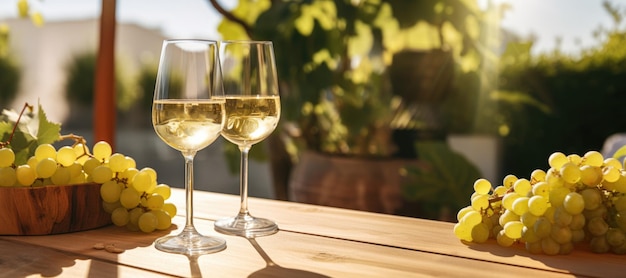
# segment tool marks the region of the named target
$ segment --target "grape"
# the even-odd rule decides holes
[[[151,212],[156,216],[157,220],[157,224],[156,229],[159,230],[164,230],[168,229],[171,225],[171,222],[172,218],[164,211],[160,209],[156,210],[152,210]],[[476,225],[479,226],[481,225]]]
[[[573,216],[563,207],[559,207],[554,209],[554,218],[553,223],[557,225],[564,226],[568,226],[572,222]]]
[[[169,199],[171,195],[171,187],[165,184],[160,184],[156,186],[154,192],[153,190],[153,194],[157,194],[162,196],[164,200],[165,199]]]
[[[614,247],[620,246],[624,244],[626,241],[626,236],[622,230],[617,228],[609,228],[606,233],[605,237],[608,244]]]
[[[151,210],[155,210],[160,209],[163,207],[164,202],[164,198],[160,195],[156,194],[152,194],[146,199],[145,203],[145,207],[146,207]]]
[[[586,219],[584,215],[582,214],[577,214],[572,216],[572,219],[569,225],[570,229],[575,230],[579,230],[583,229],[586,223]]]
[[[30,186],[34,182],[37,177],[36,171],[29,165],[28,164],[24,164],[17,167],[15,171],[17,180],[21,185],[26,186]]]
[[[472,236],[472,232],[473,226],[471,226],[464,222],[459,222],[455,224],[453,228],[453,232],[457,238],[470,242],[472,242],[473,241]]]
[[[620,178],[621,174],[620,169],[619,169],[615,167],[609,166],[603,168],[602,172],[604,180],[608,182],[615,182]]]
[[[63,166],[68,167],[73,164],[76,160],[76,154],[73,148],[69,146],[64,146],[60,148],[59,149],[56,154],[56,161]]]
[[[541,240],[541,238],[537,236],[534,232],[534,229],[527,227],[529,226],[524,225],[522,229],[522,234],[521,238],[524,242],[528,243],[529,242],[537,242]]]
[[[555,255],[559,254],[560,248],[560,244],[550,237],[546,237],[541,240],[541,245],[543,253],[547,254],[548,255]]]
[[[69,169],[61,166],[62,167],[57,167],[57,168],[53,175],[50,177],[53,184],[56,185],[68,185],[71,179],[71,174]]]
[[[584,184],[588,186],[594,186],[600,182],[602,177],[602,173],[600,168],[587,165],[584,165],[580,167],[581,177],[580,181]]]
[[[0,169],[0,186],[7,187],[13,186],[16,182],[17,181],[16,172],[12,167],[3,167],[1,168]]]
[[[471,233],[472,242],[482,243],[488,240],[490,232],[490,230],[486,223],[480,223],[472,228]]]
[[[33,156],[31,157],[27,160],[27,165],[29,165],[32,169],[36,169],[37,165],[39,161],[39,160],[35,159],[37,158]]]
[[[169,214],[172,219],[176,214],[177,212],[177,209],[175,205],[171,203],[164,203],[162,210],[163,210]]]
[[[549,220],[545,217],[539,217],[535,222],[535,224],[533,228],[535,233],[538,237],[543,238],[549,236],[551,232],[552,226],[552,225]]]
[[[590,219],[588,224],[587,227],[592,236],[601,236],[605,234],[608,231],[609,227],[605,220],[600,217],[595,217]]]
[[[139,217],[138,222],[138,226],[140,230],[146,233],[149,233],[155,230],[158,224],[157,216],[154,213],[150,212],[145,212]]]
[[[564,153],[560,152],[554,152],[549,156],[548,161],[548,165],[552,168],[558,169],[562,167],[564,164],[568,162],[567,156]]]
[[[502,230],[497,234],[496,239],[497,243],[501,246],[506,247],[512,246],[515,241],[515,240],[510,238],[505,234],[504,230]]]
[[[549,195],[550,187],[548,183],[544,181],[542,181],[534,184],[531,191],[533,195],[537,195],[545,197],[548,197]]]
[[[536,169],[531,172],[531,181],[530,179],[531,184],[535,184],[539,182],[545,182],[546,174],[546,172],[540,169]]]
[[[57,168],[57,164],[55,160],[51,158],[47,157],[48,158],[39,159],[36,170],[38,177],[44,178],[48,178],[50,177],[56,172]]]
[[[512,205],[512,209],[514,213],[520,216],[527,212],[529,210],[529,206],[528,201],[529,203],[529,198],[527,197],[519,197],[514,201]]]
[[[489,205],[489,198],[487,195],[483,195],[479,194],[478,195],[471,199],[471,205],[474,210],[479,211],[480,211],[487,208]]]
[[[493,196],[502,196],[506,193],[507,189],[505,186],[497,186],[493,191]]]
[[[112,179],[113,177],[113,172],[109,166],[105,165],[101,165],[94,168],[92,173],[91,175],[93,179],[94,182],[99,183],[103,183]]]
[[[102,163],[95,158],[90,158],[86,160],[83,165],[83,170],[86,174],[90,176],[93,174],[93,170],[97,167],[101,165]]]
[[[607,158],[606,158],[603,163],[603,166],[608,167],[613,167],[619,170],[620,170],[623,168],[622,164],[618,159],[611,157]]]
[[[499,224],[504,227],[506,223],[513,221],[518,221],[520,220],[520,216],[516,215],[515,213],[510,210],[506,210],[500,217],[499,220]]]
[[[66,168],[71,171],[70,172],[70,175],[72,178],[80,175],[83,174],[83,166],[78,162],[76,161]]]
[[[93,156],[98,160],[102,162],[108,160],[112,153],[112,149],[109,143],[105,141],[100,141],[95,144],[94,145],[92,149],[93,151]]]
[[[109,180],[101,185],[100,190],[101,198],[102,198],[104,202],[108,202],[112,203],[117,201],[119,200],[122,189],[120,186],[117,182],[113,180]]]
[[[626,196],[622,196],[618,197],[613,200],[613,204],[616,210],[619,211],[626,211]]]
[[[130,216],[127,209],[122,207],[117,207],[111,214],[111,219],[113,223],[117,226],[125,226],[129,223]]]
[[[587,188],[580,192],[580,194],[582,197],[585,204],[585,209],[588,210],[593,210],[597,208],[601,205],[602,205],[602,195],[600,195],[600,191],[596,188]]]
[[[529,181],[527,179],[521,178],[516,181],[513,186],[516,193],[521,196],[526,196],[531,190],[531,185]]]
[[[563,187],[558,187],[552,189],[549,194],[549,202],[554,206],[561,206],[563,203],[565,199],[566,195],[570,193],[570,189]]]
[[[567,156],[568,161],[574,163],[576,165],[580,165],[582,162],[582,157],[581,157],[577,154],[571,154]]]
[[[476,192],[483,195],[488,194],[491,190],[491,184],[488,180],[484,179],[480,179],[476,180],[473,187],[474,187],[475,192]]]
[[[120,194],[120,202],[122,206],[128,209],[136,208],[138,204],[139,206],[140,200],[140,196],[138,192],[132,188],[127,188],[123,190],[122,190]]]
[[[536,216],[540,216],[544,215],[548,207],[548,199],[541,195],[536,195],[531,197],[528,201],[528,211],[534,215]]]
[[[142,171],[139,171],[138,173],[134,175],[132,182],[132,187],[136,189],[135,190],[144,192],[148,190],[150,187],[151,181],[150,174],[146,172]]]
[[[113,172],[122,172],[127,168],[126,165],[126,159],[124,155],[117,153],[115,153],[109,157],[109,166]]]
[[[535,223],[539,217],[529,212],[527,212],[520,216],[520,222],[521,220],[525,227],[533,227]]]
[[[585,204],[582,195],[576,192],[569,192],[565,197],[563,202],[563,206],[568,213],[573,214],[577,214],[582,213],[582,212],[585,208]]]
[[[0,167],[7,167],[11,166],[14,163],[15,159],[15,155],[12,149],[8,148],[4,148],[0,149]]]
[[[522,222],[520,221],[510,221],[505,224],[503,228],[504,228],[504,232],[506,236],[512,239],[518,239],[520,238],[522,233],[522,229],[524,226]]]
[[[581,172],[578,166],[570,162],[566,162],[560,169],[560,173],[563,180],[567,183],[574,183],[578,182],[581,178]]]
[[[136,165],[136,161],[131,157],[127,156],[125,157],[126,161],[126,167],[129,168],[135,168],[137,167]]]
[[[515,200],[520,197],[519,195],[510,193],[505,195],[504,196],[502,200],[502,205],[505,209],[510,210],[512,210],[512,206]]]
[[[591,250],[592,252],[597,253],[606,253],[610,251],[610,246],[604,236],[597,236],[592,238],[590,242]]]
[[[581,162],[585,165],[588,165],[596,167],[601,167],[604,161],[604,157],[603,156],[600,152],[596,151],[588,151],[583,157],[583,161]]]
[[[56,149],[50,144],[40,144],[35,150],[35,151],[34,155],[36,159],[40,161],[44,159],[49,158],[55,159],[56,157]]]
[[[115,202],[104,202],[103,200],[103,209],[108,213],[112,213],[116,208],[121,207],[121,205],[119,201]]]
[[[508,189],[509,188],[513,187],[513,185],[518,178],[514,175],[509,174],[503,178],[503,186]]]
[[[571,229],[570,231],[569,227],[563,226],[553,226],[551,230],[550,236],[553,240],[559,244],[565,244],[571,242],[572,236]]]

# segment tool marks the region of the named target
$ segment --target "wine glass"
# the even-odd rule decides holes
[[[273,132],[279,121],[281,109],[274,57],[273,44],[268,41],[225,41],[220,44],[220,56],[224,83],[226,120],[221,133],[224,138],[238,146],[241,153],[240,172],[240,210],[236,216],[217,220],[214,224],[215,230],[225,234],[252,237],[270,235],[278,231],[278,225],[273,221],[268,219],[254,217],[249,213],[247,200],[248,194],[248,153],[252,145],[262,141]]]
[[[194,39],[190,40],[164,40],[157,76],[152,109],[152,122],[156,133],[166,144],[182,153],[185,163],[186,223],[182,231],[177,235],[171,235],[160,238],[155,241],[155,247],[161,251],[189,255],[197,255],[217,252],[226,248],[226,242],[223,238],[205,236],[199,233],[193,225],[193,192],[194,188],[193,165],[194,158],[197,152],[213,143],[219,137],[224,121],[224,103],[218,47],[218,43],[214,41]]]

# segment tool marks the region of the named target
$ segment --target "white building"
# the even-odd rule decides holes
[[[71,58],[80,53],[97,51],[99,40],[99,19],[47,22],[41,27],[34,26],[29,19],[11,19],[3,21],[10,27],[10,51],[20,66],[22,73],[18,94],[15,99],[11,108],[20,109],[26,101],[31,104],[42,103],[50,119],[56,122],[63,122],[68,116],[68,105],[65,98],[66,67]],[[125,23],[118,23],[116,31],[116,66],[121,69],[124,74],[132,76],[136,75],[142,64],[147,62],[156,63],[160,54],[162,43],[165,38],[159,30],[149,29],[135,24]]]

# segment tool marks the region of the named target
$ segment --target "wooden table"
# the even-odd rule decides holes
[[[197,191],[195,195],[195,226],[204,234],[224,237],[227,241],[227,250],[194,258],[161,252],[154,248],[153,242],[156,238],[171,233],[177,233],[184,223],[184,191],[174,188],[171,200],[178,205],[180,215],[174,218],[175,225],[171,230],[146,234],[112,226],[82,232],[42,236],[0,236],[0,277],[46,276],[83,277],[290,277],[427,277],[431,276],[450,277],[566,277],[570,276],[619,277],[626,275],[626,256],[608,254],[598,255],[581,249],[564,256],[530,255],[520,246],[509,248],[498,247],[494,242],[482,244],[464,244],[454,237],[451,223],[425,220],[272,200],[251,198],[249,202],[252,214],[278,221],[280,231],[274,235],[252,239],[219,234],[213,230],[213,220],[234,215],[238,209],[238,196]],[[113,244],[126,250],[119,255],[91,248],[98,243]]]

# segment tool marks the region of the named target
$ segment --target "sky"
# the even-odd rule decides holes
[[[602,0],[491,0],[495,3],[508,3],[514,8],[507,12],[502,22],[502,26],[524,36],[528,36],[532,34],[538,38],[533,49],[535,53],[551,51],[555,48],[556,37],[562,38],[562,49],[566,52],[574,52],[582,46],[587,47],[597,42],[592,38],[592,32],[602,25],[607,28],[613,27],[613,23],[608,14],[602,9]],[[208,0],[117,0],[117,19],[121,22],[130,22],[162,30],[167,37],[177,38],[190,37],[201,37],[209,39],[220,39],[216,29],[221,17],[212,7]],[[90,18],[99,16],[101,0],[30,0],[33,9],[40,11],[47,21]],[[16,0],[0,0],[0,24],[3,18],[14,17],[17,13]],[[626,11],[626,0],[609,0],[618,6]],[[229,9],[234,6],[236,0],[219,0]],[[482,5],[489,0],[478,0]]]

